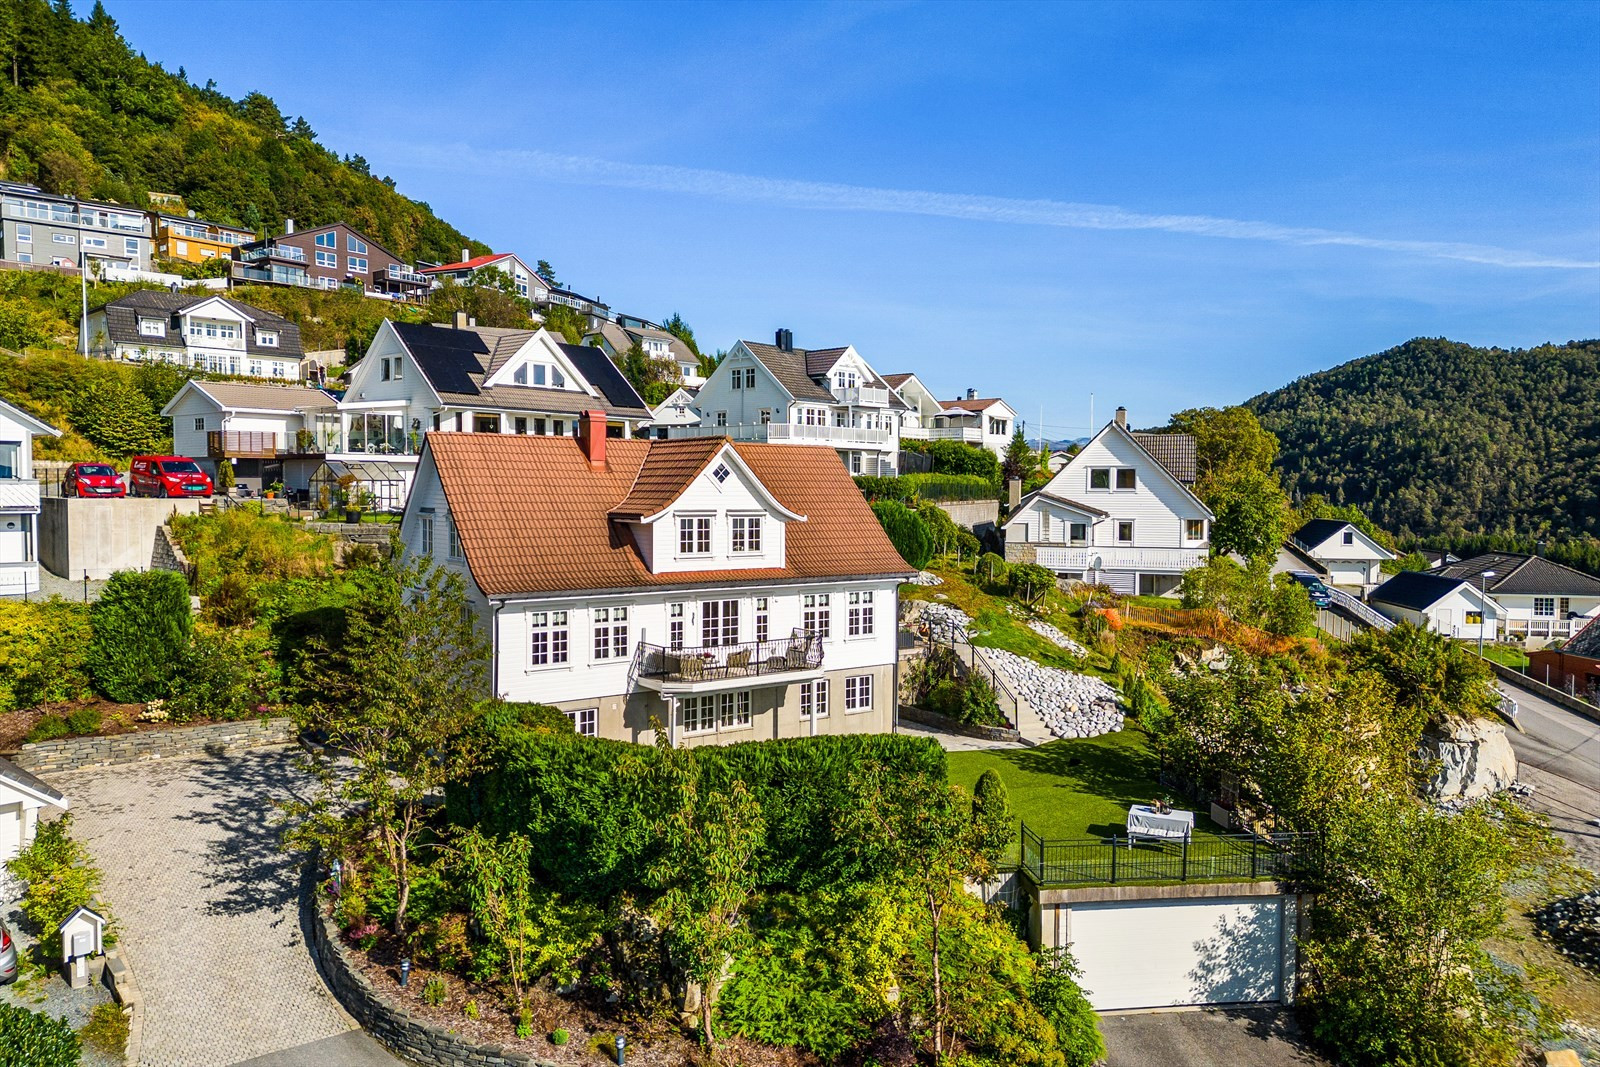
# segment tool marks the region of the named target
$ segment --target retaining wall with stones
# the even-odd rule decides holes
[[[287,716],[193,726],[146,730],[113,736],[80,737],[25,744],[11,760],[20,768],[46,776],[52,773],[209,752],[230,752],[261,746],[293,743],[298,733]]]
[[[311,946],[325,978],[341,1004],[367,1032],[397,1056],[422,1067],[560,1067],[532,1055],[494,1045],[475,1045],[435,1023],[412,1017],[405,1009],[386,1000],[353,964],[331,916],[326,915],[313,887],[308,889],[302,906],[310,911]]]
[[[958,735],[992,741],[1021,742],[1021,733],[1015,729],[967,724],[934,711],[902,703],[898,711],[901,720],[931,727]]]

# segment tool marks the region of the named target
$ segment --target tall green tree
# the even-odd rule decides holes
[[[1171,417],[1170,428],[1174,431],[1193,435],[1196,439],[1197,491],[1204,498],[1207,488],[1246,472],[1269,473],[1280,449],[1277,438],[1263,427],[1254,412],[1243,405],[1219,409],[1208,407],[1182,410]]]
[[[147,396],[121,378],[99,380],[90,383],[72,399],[70,409],[72,426],[93,444],[110,455],[125,456],[158,451],[166,440],[166,428]]]
[[[1233,552],[1250,559],[1266,557],[1275,553],[1290,532],[1291,514],[1286,497],[1273,473],[1247,470],[1232,475],[1211,485],[1204,499],[1215,515],[1211,535],[1211,546],[1214,552]]]
[[[694,331],[683,319],[677,311],[663,323],[663,328],[683,342],[697,359],[702,358],[695,339]]]
[[[1018,426],[1012,436],[1000,465],[1000,475],[1002,484],[1007,484],[1013,479],[1026,480],[1035,473],[1038,463],[1036,452],[1029,446],[1020,426]]]
[[[146,572],[120,571],[113,574],[90,610],[91,637],[89,663],[96,687],[110,699],[123,703],[142,702],[170,697],[174,675],[192,636],[193,625],[188,586],[182,575],[172,571],[155,570]]]

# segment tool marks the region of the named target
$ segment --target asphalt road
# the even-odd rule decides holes
[[[1514,698],[1519,706],[1518,720],[1524,731],[1508,729],[1508,734],[1519,761],[1519,780],[1536,788],[1528,804],[1549,816],[1552,826],[1573,848],[1579,860],[1592,869],[1600,872],[1600,723],[1502,681],[1501,691]]]
[[[1108,1049],[1107,1067],[1328,1067],[1325,1061],[1310,1051],[1299,1034],[1288,1009],[1268,1008],[1117,1014],[1100,1017],[1100,1026]]]

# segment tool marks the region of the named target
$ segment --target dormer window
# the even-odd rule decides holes
[[[522,364],[513,372],[513,383],[520,385],[528,385],[528,364]]]
[[[259,347],[270,347],[275,348],[279,346],[279,336],[277,331],[271,330],[261,330],[257,329],[255,337],[256,343]]]
[[[762,549],[762,518],[758,516],[735,516],[730,519],[731,531],[731,551],[735,553],[759,553]]]
[[[140,318],[138,322],[139,335],[146,337],[164,338],[166,333],[166,324],[162,319]]]

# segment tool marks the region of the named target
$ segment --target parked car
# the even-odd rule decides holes
[[[1326,585],[1315,575],[1309,572],[1301,571],[1291,572],[1291,577],[1306,588],[1311,602],[1318,607],[1327,607],[1332,601],[1331,593]]]
[[[0,984],[8,984],[15,981],[18,976],[18,956],[16,943],[11,933],[4,923],[0,920]]]
[[[137,496],[178,497],[212,497],[215,490],[210,476],[191,459],[184,456],[137,456],[131,461],[128,481],[131,494]]]
[[[63,481],[63,495],[78,497],[122,497],[126,495],[126,486],[113,466],[101,463],[77,462],[70,465],[65,473]]]

